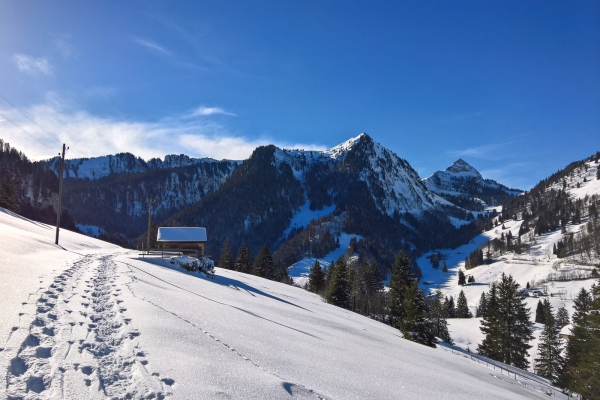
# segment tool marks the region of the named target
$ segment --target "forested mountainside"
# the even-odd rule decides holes
[[[228,238],[234,253],[245,242],[255,256],[264,244],[275,250],[274,259],[279,266],[288,266],[309,254],[327,253],[337,246],[336,237],[342,232],[362,237],[356,246],[357,253],[369,258],[374,258],[382,265],[391,266],[396,251],[403,249],[413,256],[432,248],[450,245],[455,247],[469,240],[491,223],[483,219],[456,228],[448,217],[469,220],[470,213],[445,201],[429,190],[409,164],[371,139],[367,134],[361,135],[324,152],[280,149],[273,146],[259,147],[231,176],[220,188],[197,203],[164,222],[165,225],[186,226],[195,225],[206,226],[210,234],[207,248],[211,255],[218,257],[223,243]],[[302,205],[307,203],[312,211],[330,207],[333,211],[305,227],[291,229],[290,223]]]
[[[472,200],[475,198],[483,200],[487,204],[506,204],[513,197],[518,195],[524,191],[517,189],[511,189],[491,179],[484,179],[480,173],[472,166],[462,159],[458,159],[444,171],[437,171],[428,178],[422,180],[429,189],[457,206],[473,210],[483,209],[480,202]]]
[[[505,218],[522,219],[519,236],[529,233],[537,236],[561,229],[564,237],[557,243],[555,251],[559,257],[565,257],[576,253],[581,256],[586,255],[590,262],[595,255],[600,255],[600,222],[599,218],[600,204],[600,186],[597,182],[600,178],[600,151],[584,160],[571,163],[564,169],[543,180],[532,189],[510,202],[503,213]],[[567,232],[567,224],[577,225],[587,223],[576,232]]]
[[[63,198],[63,205],[69,209],[78,224],[97,226],[112,236],[123,235],[130,239],[137,237],[147,229],[148,213],[147,200],[153,200],[153,216],[155,221],[159,223],[184,208],[197,202],[208,193],[217,189],[238,165],[238,161],[218,161],[210,159],[191,159],[186,156],[166,156],[164,162],[154,158],[147,163],[127,153],[118,155],[86,160],[70,160],[64,181]],[[90,178],[91,171],[83,168],[93,161],[97,166],[106,161],[106,170],[100,169],[100,173]],[[46,167],[56,168],[55,162],[45,162]]]
[[[56,209],[59,180],[55,174],[43,168],[40,164],[30,161],[24,153],[12,147],[0,138],[0,206],[23,216],[52,225],[56,223]],[[77,230],[72,217],[64,207],[61,217],[61,226],[68,229]]]

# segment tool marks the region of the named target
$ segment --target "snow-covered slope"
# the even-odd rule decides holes
[[[306,398],[367,399],[398,398],[427,399],[431,398],[496,399],[545,398],[543,394],[515,381],[496,377],[484,366],[446,352],[422,346],[402,339],[398,331],[388,326],[322,302],[319,297],[298,288],[231,271],[218,270],[214,280],[180,271],[161,259],[141,259],[135,254],[82,235],[61,231],[61,246],[53,245],[53,228],[0,211],[0,233],[2,268],[0,307],[2,314],[0,364],[0,397],[48,399],[152,398],[210,399],[221,398],[257,399]]]
[[[471,196],[480,191],[486,188],[500,191],[513,196],[520,194],[521,190],[511,189],[491,179],[484,179],[482,175],[472,166],[462,159],[458,159],[444,171],[437,171],[427,178],[422,179],[426,186],[432,191],[439,194],[447,194],[457,196],[464,195]]]
[[[449,249],[439,249],[448,266],[448,272],[444,273],[439,269],[433,269],[428,257],[434,252],[428,252],[417,260],[423,274],[421,287],[427,291],[439,288],[447,296],[452,296],[456,299],[462,289],[465,294],[471,311],[474,316],[482,292],[488,292],[490,283],[500,280],[502,273],[511,274],[523,289],[528,284],[548,293],[544,298],[549,299],[555,310],[565,305],[571,317],[573,312],[573,300],[581,288],[588,290],[598,279],[574,279],[578,276],[589,276],[599,260],[590,260],[584,257],[557,258],[553,253],[553,247],[565,237],[560,229],[537,236],[530,231],[521,237],[527,248],[523,254],[508,253],[494,255],[494,262],[489,265],[484,265],[465,271],[465,258],[476,249],[482,249],[486,254],[486,243],[495,238],[506,237],[509,232],[516,236],[523,221],[507,220],[505,222],[475,237],[470,243],[453,250]],[[566,190],[574,199],[600,194],[600,181],[595,177],[599,165],[589,160],[584,167],[575,169],[566,178]],[[483,336],[479,330],[481,318],[470,319],[448,319],[450,335],[459,347],[475,351]],[[536,351],[543,325],[536,324],[534,330],[534,338],[531,343],[533,347],[529,350],[531,365],[536,357]],[[458,286],[458,269],[475,278],[475,283],[464,286]],[[581,224],[566,224],[566,233],[576,233],[581,231],[586,224],[585,218]],[[535,318],[535,309],[540,298],[528,297],[526,301],[531,310],[532,322]],[[552,280],[560,276],[567,277],[572,276],[571,280]],[[552,188],[562,189],[563,185],[562,180]]]

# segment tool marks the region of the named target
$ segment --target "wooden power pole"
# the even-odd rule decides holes
[[[60,163],[59,184],[58,205],[57,212],[56,233],[55,244],[58,245],[59,243],[59,232],[61,215],[62,207],[62,195],[64,163],[65,158],[66,146],[67,145],[63,144],[62,151],[62,155]]]
[[[153,200],[147,199],[149,216],[148,221],[147,240],[147,252],[149,255],[150,247],[151,225],[152,205],[156,203],[156,200]]]

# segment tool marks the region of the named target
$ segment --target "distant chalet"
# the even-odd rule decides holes
[[[207,241],[207,237],[206,228],[200,227],[159,227],[158,229],[157,240],[158,248],[162,250],[172,250],[195,251],[199,251],[201,255],[204,255],[204,246]]]

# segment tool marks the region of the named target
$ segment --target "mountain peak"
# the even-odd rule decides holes
[[[353,138],[351,138],[340,144],[324,151],[324,153],[328,155],[333,158],[337,158],[341,155],[343,155],[356,146],[361,143],[366,143],[373,142],[371,137],[365,133],[362,133],[357,136]]]
[[[482,178],[481,174],[473,167],[461,158],[457,159],[452,165],[447,168],[446,171],[455,174],[465,177],[471,176],[477,178]]]

